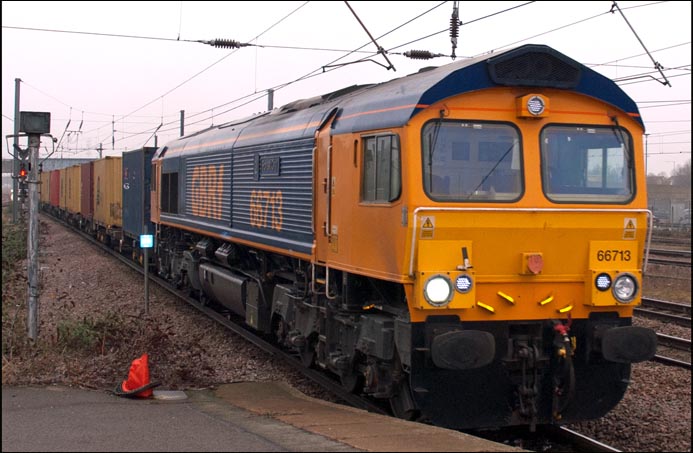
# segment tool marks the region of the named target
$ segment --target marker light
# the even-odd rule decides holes
[[[467,293],[471,290],[473,283],[471,276],[465,274],[461,274],[456,278],[455,283],[455,289],[459,292],[463,294]]]
[[[536,116],[540,115],[544,112],[545,108],[545,104],[543,99],[539,96],[532,96],[527,102],[527,109],[531,114]]]
[[[424,297],[431,306],[440,307],[447,305],[452,300],[452,286],[448,278],[442,275],[435,275],[428,279],[424,286]]]
[[[597,276],[595,280],[595,284],[596,288],[600,291],[607,291],[611,286],[611,278],[609,274],[605,273],[602,273]]]
[[[627,303],[633,300],[637,294],[638,290],[638,285],[637,280],[632,274],[622,274],[617,276],[614,282],[612,293],[617,300],[622,303]]]

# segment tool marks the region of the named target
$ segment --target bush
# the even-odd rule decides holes
[[[57,327],[57,339],[58,345],[62,346],[65,350],[69,350],[73,352],[94,352],[98,351],[103,353],[102,349],[107,341],[115,338],[119,340],[124,327],[122,319],[115,313],[109,312],[103,318],[95,320],[89,318],[85,318],[81,320],[69,320],[61,321]]]

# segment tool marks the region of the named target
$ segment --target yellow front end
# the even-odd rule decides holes
[[[531,91],[520,88],[501,88],[448,99],[422,112],[407,130],[406,142],[421,145],[421,153],[409,153],[407,167],[421,170],[407,174],[407,185],[424,189],[408,193],[410,210],[406,264],[413,285],[407,288],[412,322],[424,322],[429,315],[456,315],[463,321],[503,321],[562,318],[587,318],[594,312],[617,312],[619,317],[630,317],[641,299],[642,268],[650,218],[647,206],[640,125],[623,113],[588,97],[548,89]],[[541,105],[541,112],[531,109]]]
[[[567,209],[432,208],[419,210],[414,217],[416,225],[411,270],[415,279],[412,317],[422,321],[430,314],[454,314],[464,321],[491,321],[566,318],[587,318],[593,311],[618,311],[621,316],[631,316],[633,307],[640,304],[643,254],[646,232],[647,212],[623,209],[599,209],[575,211]],[[619,299],[615,284],[621,276],[627,276],[627,283],[636,285],[634,296]]]

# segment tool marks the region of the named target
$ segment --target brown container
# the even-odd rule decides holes
[[[58,206],[61,211],[66,211],[67,207],[67,168],[63,168],[58,170],[60,175],[59,179],[60,183],[59,200]]]
[[[50,173],[50,184],[49,199],[49,203],[52,207],[58,209],[60,202],[61,184],[60,180],[61,172],[60,170],[51,170]]]
[[[99,225],[109,228],[118,228],[122,226],[122,157],[114,157],[110,156],[94,162],[94,171],[93,175],[94,183],[94,222]]]

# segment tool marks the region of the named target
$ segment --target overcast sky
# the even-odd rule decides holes
[[[179,135],[180,110],[185,110],[185,134],[267,110],[266,90],[274,88],[274,107],[356,84],[377,83],[409,74],[423,67],[444,65],[453,61],[449,29],[454,2],[409,1],[405,2],[356,1],[208,2],[194,1],[121,2],[2,1],[2,137],[13,133],[15,79],[21,79],[20,109],[24,111],[47,111],[51,113],[51,134],[59,140],[58,157],[95,157],[100,142],[106,156],[154,144],[155,129],[159,146]],[[463,2],[459,2],[460,28],[456,53],[457,60],[526,43],[545,44],[613,79],[636,101],[647,126],[648,172],[669,172],[691,159],[691,2],[617,2],[626,19],[607,1],[579,2]],[[446,56],[430,60],[410,60],[401,54],[410,50],[425,50]],[[198,42],[217,39],[233,40],[249,45],[234,49],[218,48]],[[387,58],[375,54],[369,33],[387,53]],[[43,138],[41,157],[51,150],[51,144]],[[6,138],[2,146],[3,159],[8,157]],[[656,70],[653,60],[662,66],[664,77]]]

